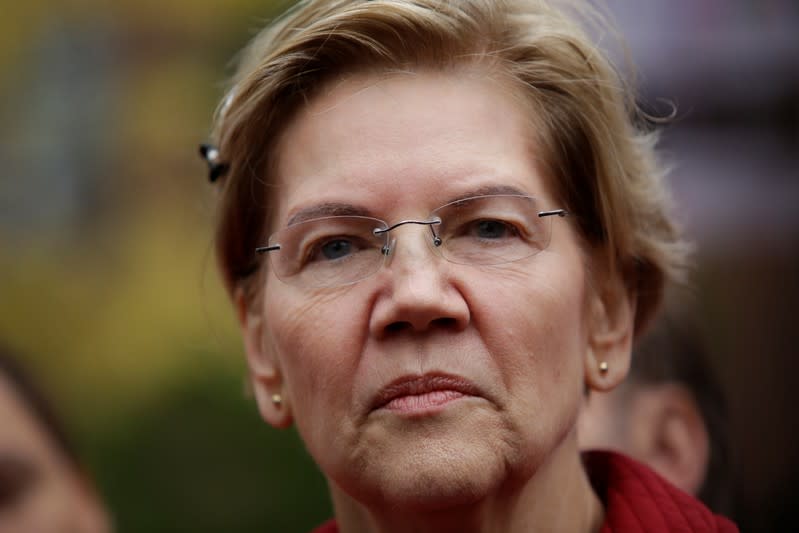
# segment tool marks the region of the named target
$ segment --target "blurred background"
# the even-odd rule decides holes
[[[114,515],[120,532],[305,531],[331,514],[324,483],[292,431],[278,432],[263,424],[245,390],[243,354],[230,307],[215,275],[211,238],[214,198],[196,147],[205,137],[234,55],[262,25],[289,4],[265,0],[32,0],[5,4],[0,19],[0,339],[27,356],[24,362],[53,397]],[[661,97],[677,103],[677,119],[663,131],[663,150],[674,168],[671,178],[682,222],[700,247],[692,287],[702,328],[729,403],[734,466],[734,516],[745,531],[791,531],[799,529],[799,430],[794,406],[799,373],[799,328],[794,313],[799,297],[799,5],[794,0],[617,0],[609,2],[637,65],[643,100],[657,110]]]

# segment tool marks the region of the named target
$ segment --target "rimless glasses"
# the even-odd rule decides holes
[[[453,263],[468,265],[495,265],[523,260],[540,252],[548,245],[551,233],[551,220],[553,216],[563,217],[568,214],[564,209],[540,210],[537,198],[525,195],[501,194],[470,197],[452,202],[433,210],[428,218],[421,220],[404,220],[391,225],[382,220],[364,216],[331,216],[304,221],[289,226],[275,233],[270,237],[266,246],[256,248],[256,252],[269,254],[272,267],[277,277],[285,283],[304,288],[331,287],[355,283],[376,273],[392,252],[396,240],[389,237],[390,232],[403,225],[420,225],[429,227],[429,244],[438,255]]]

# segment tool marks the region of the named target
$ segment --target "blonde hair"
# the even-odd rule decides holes
[[[668,215],[668,199],[662,182],[664,172],[655,159],[653,134],[642,131],[633,93],[579,25],[575,12],[602,23],[595,10],[582,3],[555,6],[544,0],[305,0],[255,37],[244,52],[230,90],[217,112],[213,136],[228,170],[222,181],[216,252],[225,283],[231,292],[241,289],[252,298],[261,268],[253,249],[264,241],[271,215],[268,202],[277,138],[293,115],[330,78],[358,71],[444,69],[483,63],[517,83],[534,107],[530,119],[543,157],[541,162],[564,206],[576,216],[580,233],[590,250],[599,252],[610,272],[619,272],[637,299],[636,333],[647,323],[659,305],[666,281],[678,278],[685,265],[686,247]]]

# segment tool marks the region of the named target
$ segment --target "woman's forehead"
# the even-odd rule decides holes
[[[497,82],[459,73],[421,72],[412,74],[355,76],[338,81],[309,102],[286,128],[277,145],[276,189],[270,189],[279,221],[285,221],[311,206],[328,203],[380,204],[385,211],[412,202],[429,210],[474,191],[502,189],[551,199],[540,171],[528,107],[521,105],[512,92]]]

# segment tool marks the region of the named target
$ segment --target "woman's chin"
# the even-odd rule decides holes
[[[416,479],[404,480],[394,483],[393,487],[383,492],[385,500],[394,506],[418,513],[428,513],[459,509],[465,506],[472,506],[490,495],[498,484],[498,477],[487,477],[480,478],[465,471],[459,475],[453,472],[448,472],[446,476],[439,472],[422,472],[417,473]]]
[[[347,490],[356,500],[416,512],[432,512],[472,504],[492,494],[507,476],[507,463],[495,442],[446,441],[431,439],[409,446],[401,443],[383,450],[380,457],[374,456],[361,463],[363,467],[356,477],[347,480]]]

